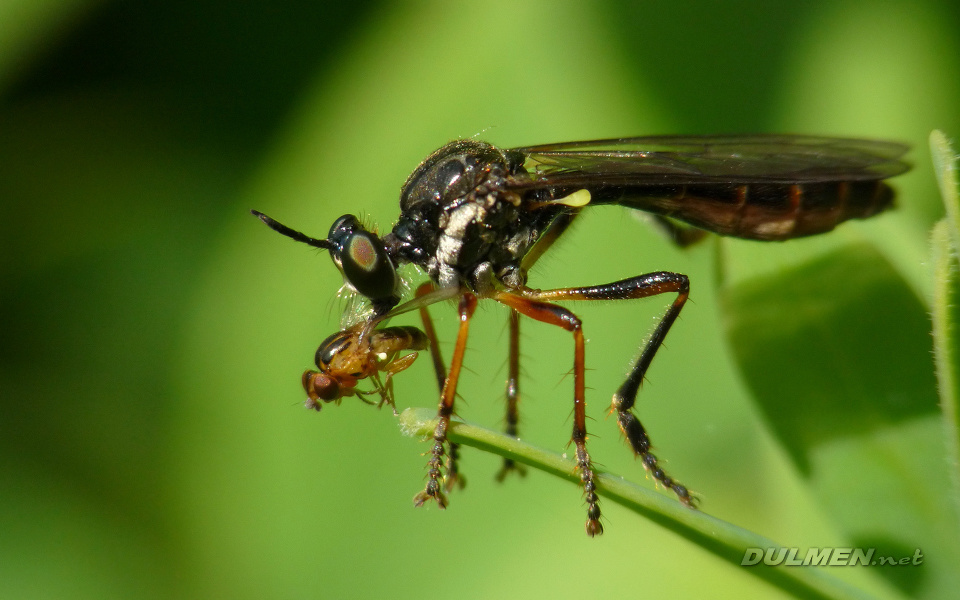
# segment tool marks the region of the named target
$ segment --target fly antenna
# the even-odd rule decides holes
[[[251,213],[262,221],[262,222],[275,231],[294,240],[305,243],[311,246],[328,250],[334,249],[334,245],[327,239],[318,239],[310,237],[300,232],[290,228],[282,224],[268,216],[256,210],[251,210]]]

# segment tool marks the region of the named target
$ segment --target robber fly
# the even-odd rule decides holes
[[[660,136],[564,143],[504,149],[476,140],[456,140],[435,151],[415,169],[401,189],[399,219],[382,239],[349,214],[337,219],[325,240],[309,237],[253,210],[273,230],[310,245],[329,250],[348,287],[369,300],[372,310],[359,327],[370,333],[383,320],[446,299],[459,299],[459,328],[448,374],[444,375],[426,488],[414,498],[417,506],[431,499],[446,506],[441,482],[456,470],[455,460],[442,461],[471,319],[479,299],[492,299],[511,308],[507,424],[507,431],[516,436],[517,377],[519,358],[519,315],[564,328],[573,336],[574,410],[572,441],[587,508],[586,532],[591,536],[602,533],[595,472],[586,447],[584,335],[580,318],[556,302],[580,300],[627,300],[669,293],[677,294],[611,400],[625,439],[646,470],[688,507],[696,507],[695,495],[662,469],[647,434],[632,410],[646,371],[689,296],[688,276],[670,272],[654,272],[602,284],[544,290],[527,286],[527,272],[586,207],[612,204],[647,211],[683,245],[697,238],[688,227],[751,240],[777,241],[824,233],[846,220],[867,218],[892,206],[893,191],[883,180],[907,171],[909,166],[900,160],[908,147],[892,142],[791,135],[749,135],[741,136]],[[410,262],[426,273],[435,288],[402,305],[397,267]]]

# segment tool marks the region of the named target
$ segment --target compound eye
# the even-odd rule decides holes
[[[333,223],[327,239],[334,247],[330,250],[332,259],[341,271],[347,283],[364,296],[374,301],[386,301],[395,299],[399,282],[394,266],[387,253],[383,243],[377,236],[363,228],[355,216],[347,214],[342,216]]]
[[[342,244],[342,240],[347,236],[357,230],[362,229],[357,218],[353,215],[349,214],[345,214],[338,218],[332,225],[328,235],[328,240],[336,244]]]
[[[303,373],[302,380],[302,384],[309,398],[314,401],[321,400],[328,402],[335,400],[341,397],[339,382],[323,373],[308,370]]]
[[[340,264],[345,280],[364,296],[373,300],[386,300],[396,295],[398,279],[393,263],[387,255],[382,241],[372,233],[363,230],[359,230],[348,236],[344,241],[340,255]]]

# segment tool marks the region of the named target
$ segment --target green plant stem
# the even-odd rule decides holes
[[[960,191],[958,191],[957,168],[957,156],[945,134],[938,130],[934,130],[930,136],[931,155],[939,188],[944,205],[946,217],[954,251],[960,250]]]
[[[739,567],[748,548],[780,548],[777,544],[762,536],[701,512],[684,507],[678,501],[630,482],[621,477],[601,472],[598,478],[598,493],[607,498],[685,538],[718,557],[749,572],[781,590],[800,598],[833,599],[868,598],[867,594],[827,574],[823,568],[803,566],[768,566],[761,562],[755,566]],[[574,461],[495,431],[452,418],[448,432],[448,440],[503,456],[579,485]],[[405,409],[399,418],[404,434],[419,437],[432,436],[436,424],[435,411],[419,408]]]
[[[955,352],[955,339],[956,326],[951,309],[957,303],[957,272],[958,264],[951,247],[951,237],[947,220],[941,220],[933,229],[931,240],[934,277],[934,300],[932,310],[934,356],[941,407],[944,417],[947,448],[953,485],[954,508],[960,516],[960,391],[958,387],[958,357]]]
[[[958,350],[957,302],[960,296],[960,281],[958,277],[958,255],[960,251],[960,196],[957,179],[957,158],[944,134],[936,129],[930,136],[931,154],[947,216],[934,226],[931,237],[933,277],[932,328],[935,366],[941,407],[944,417],[948,453],[951,466],[954,507],[960,517],[960,354]]]

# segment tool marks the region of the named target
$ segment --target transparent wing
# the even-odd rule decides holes
[[[822,182],[876,180],[897,175],[909,169],[909,164],[900,160],[909,148],[897,142],[798,135],[716,135],[712,136],[656,136],[573,142],[521,147],[510,150],[524,155],[527,174],[515,176],[509,186],[518,189],[571,186],[589,188],[593,185],[680,185],[722,183],[744,184],[757,183],[781,183],[798,184]]]

